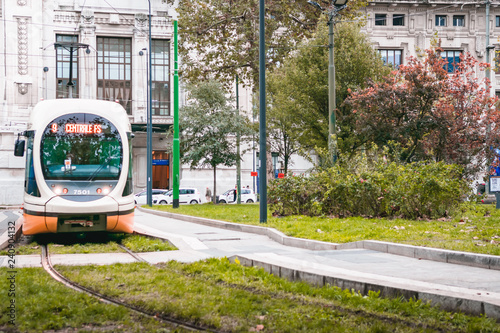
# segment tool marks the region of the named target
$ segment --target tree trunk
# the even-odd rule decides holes
[[[272,155],[270,151],[267,151],[266,153],[267,159],[266,163],[267,177],[267,183],[269,183],[269,181],[275,178],[275,177],[272,160]]]
[[[217,204],[216,186],[216,166],[213,166],[213,170],[214,182],[213,199],[213,203],[216,204]]]

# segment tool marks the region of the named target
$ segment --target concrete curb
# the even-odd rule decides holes
[[[408,300],[412,298],[428,302],[434,306],[438,305],[443,310],[454,312],[461,312],[477,316],[485,315],[500,322],[500,294],[455,287],[450,287],[428,283],[388,277],[381,279],[375,275],[344,270],[333,271],[327,268],[315,267],[306,263],[286,263],[268,254],[264,256],[231,256],[229,260],[245,266],[251,266],[262,267],[266,272],[291,281],[300,281],[320,287],[327,286],[336,286],[342,289],[353,290],[367,296],[369,291],[380,292],[381,297],[394,298],[402,296]]]
[[[15,229],[14,234],[14,238],[17,242],[21,234],[22,228],[21,230],[23,219],[22,215],[16,219],[14,227]],[[9,234],[12,234],[12,230],[9,232],[8,228],[1,236],[0,234],[0,249],[6,249],[9,243]]]
[[[340,244],[290,237],[273,228],[240,224],[210,219],[192,216],[178,214],[137,207],[141,211],[156,215],[219,228],[256,234],[267,236],[271,239],[283,245],[307,249],[315,251],[326,250],[363,249],[420,259],[428,260],[481,268],[500,270],[500,256],[488,255],[432,248],[369,240]]]

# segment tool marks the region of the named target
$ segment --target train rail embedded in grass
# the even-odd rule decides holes
[[[174,326],[197,332],[220,332],[215,330],[210,329],[196,325],[156,313],[151,312],[144,309],[121,301],[110,297],[78,284],[65,277],[52,266],[47,245],[42,245],[41,248],[42,249],[41,258],[43,268],[47,271],[49,275],[57,281],[74,290],[85,293],[94,297],[105,303],[112,304],[119,306],[123,306],[139,314],[151,317]],[[139,258],[141,258],[127,248],[127,252],[137,260],[140,261],[145,261]]]

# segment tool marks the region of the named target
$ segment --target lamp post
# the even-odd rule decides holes
[[[180,155],[179,122],[179,87],[178,64],[178,24],[176,19],[173,23],[174,23],[174,122],[173,145],[173,184],[172,193],[173,199],[172,203],[174,208],[179,208],[179,198],[180,176]]]
[[[336,105],[335,76],[334,51],[334,31],[335,17],[340,14],[338,13],[347,7],[348,0],[333,0],[328,11],[314,1],[308,1],[308,3],[318,8],[323,12],[327,12],[328,16],[329,36],[329,59],[328,82],[329,90],[328,109],[329,125],[328,148],[329,154],[332,162],[335,164],[337,159],[337,149],[336,126],[336,117],[335,113]]]
[[[149,14],[148,18],[149,24],[149,50],[148,55],[149,59],[148,70],[148,95],[147,118],[147,205],[151,207],[152,205],[152,70],[152,46],[151,23],[151,2],[152,1],[148,0],[149,10]]]
[[[62,48],[69,52],[70,56],[69,71],[69,76],[68,81],[66,85],[68,89],[68,98],[73,98],[73,89],[74,85],[73,80],[73,56],[74,52],[78,50],[80,48],[86,48],[88,52],[89,50],[89,46],[88,44],[73,42],[56,42],[58,43],[54,43],[54,45],[55,49],[60,48]]]

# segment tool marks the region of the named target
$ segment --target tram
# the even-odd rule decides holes
[[[43,233],[119,232],[133,233],[134,203],[132,175],[131,126],[125,109],[118,103],[107,101],[76,99],[58,99],[39,102],[32,111],[27,129],[24,133],[25,140],[16,140],[14,155],[23,157],[26,146],[26,169],[24,186],[23,227],[23,234],[28,235]]]

